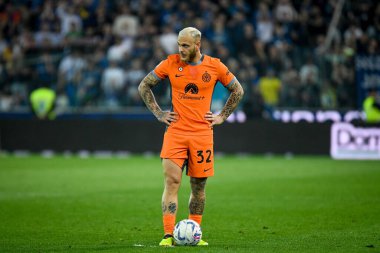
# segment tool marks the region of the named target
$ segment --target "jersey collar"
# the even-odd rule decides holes
[[[188,64],[194,66],[201,64],[204,58],[204,56],[202,53],[200,60],[199,61],[195,63],[191,62],[185,62]]]

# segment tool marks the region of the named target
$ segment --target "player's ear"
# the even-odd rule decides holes
[[[197,49],[200,50],[201,44],[201,42],[199,41],[197,41],[196,44]]]

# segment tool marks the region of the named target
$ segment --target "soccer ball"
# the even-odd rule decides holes
[[[193,246],[197,244],[201,240],[202,234],[201,228],[199,224],[196,222],[192,220],[188,219],[184,219],[177,223],[175,227],[173,235],[175,242],[176,245],[191,245]]]

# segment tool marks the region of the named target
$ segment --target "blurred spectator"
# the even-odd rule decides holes
[[[274,13],[276,20],[280,22],[281,23],[292,23],[297,17],[297,13],[296,11],[290,2],[290,0],[278,0],[276,5],[274,9]]]
[[[59,86],[63,87],[69,100],[70,106],[77,106],[77,91],[78,85],[80,81],[80,75],[82,71],[83,71],[87,64],[86,60],[83,57],[79,51],[75,49],[65,57],[62,60],[59,65],[58,72],[58,76]]]
[[[28,29],[26,28],[22,30],[20,34],[17,38],[18,43],[20,43],[21,47],[25,50],[27,50],[32,49],[36,47],[36,44],[34,38],[34,33]]]
[[[11,93],[9,89],[9,86],[5,86],[0,93],[0,110],[3,111],[9,111],[13,108],[15,103],[14,100],[15,100]]]
[[[158,18],[154,15],[150,13],[145,16],[143,20],[141,20],[141,24],[140,28],[138,32],[139,36],[147,37],[151,37],[156,36],[159,32],[158,33],[159,26],[157,26],[157,20]],[[175,27],[177,25],[177,21],[176,19],[172,19],[174,20],[169,24]],[[175,18],[176,18],[176,16],[172,16]]]
[[[255,45],[257,39],[255,33],[253,25],[249,23],[245,23],[243,29],[243,34],[242,36],[237,43],[238,53],[239,54],[249,55],[252,56],[256,54],[256,50]]]
[[[300,97],[301,85],[299,76],[297,71],[294,67],[291,62],[286,63],[286,67],[282,72],[280,76],[282,85],[280,102],[281,106],[293,107],[294,108],[299,107],[301,103],[300,101]]]
[[[47,29],[44,29],[50,31],[55,28],[55,24],[58,23],[58,17],[56,16],[54,6],[55,8],[54,1],[50,0],[46,0],[48,1],[44,1],[40,15],[38,15],[38,24],[39,30],[43,30],[42,27],[44,25],[48,25]]]
[[[112,108],[116,108],[120,106],[120,98],[122,94],[122,90],[124,89],[125,85],[125,73],[123,69],[119,67],[116,61],[110,61],[109,67],[106,68],[103,73],[101,82],[101,86],[103,93],[103,104],[107,107]]]
[[[343,35],[344,35],[344,39],[347,41],[352,40],[356,40],[360,39],[363,35],[363,32],[360,27],[359,27],[353,23],[354,24],[351,24],[349,28],[345,31]]]
[[[128,86],[127,91],[127,102],[126,100],[127,105],[141,105],[141,101],[137,88],[142,79],[144,78],[146,74],[143,68],[143,62],[139,59],[134,59],[131,64],[131,65],[130,69],[126,71],[125,78],[125,80]]]
[[[253,67],[251,58],[246,56],[242,58],[242,65],[247,70],[239,72],[239,80],[243,87],[245,92],[245,96],[243,99],[243,109],[246,114],[248,118],[263,118],[263,112],[265,111],[264,106],[264,102],[261,94],[260,93],[258,84],[259,80],[257,70]]]
[[[309,58],[306,64],[301,68],[300,73],[301,86],[299,91],[301,95],[301,106],[305,108],[316,108],[320,106],[320,86],[318,78],[319,78],[319,70],[317,66],[316,66],[311,58]]]
[[[94,51],[92,55],[92,62],[93,60],[96,66],[100,72],[103,72],[104,70],[108,65],[108,60],[106,55],[104,51],[101,46],[98,46]]]
[[[269,12],[263,12],[260,16],[257,21],[257,25],[256,30],[257,36],[259,40],[265,43],[267,43],[271,42],[273,38],[274,26],[273,21],[269,14]]]
[[[230,45],[229,36],[227,30],[225,26],[226,20],[226,16],[222,14],[220,14],[213,20],[211,28],[209,33],[210,39],[213,43],[217,44],[221,44],[225,45],[229,47]]]
[[[245,33],[244,28],[247,23],[244,13],[240,12],[235,12],[228,24],[229,40],[231,41],[232,45],[229,49],[232,55],[236,56],[238,53],[239,46],[241,43],[241,39],[243,38],[244,34]]]
[[[355,100],[356,99],[355,92],[354,80],[353,71],[349,71],[349,70],[346,66],[342,64],[337,63],[333,65],[332,70],[332,74],[331,79],[333,83],[333,84],[336,88],[338,106],[341,108],[349,108],[353,106],[354,106]]]
[[[178,51],[177,39],[177,35],[170,26],[165,26],[161,35],[159,35],[159,41],[161,46],[164,50],[167,55],[177,53]]]
[[[368,50],[368,54],[371,55],[379,55],[380,53],[379,41],[377,39],[371,38],[369,42]]]
[[[61,23],[61,34],[64,36],[71,32],[81,32],[82,30],[82,20],[77,12],[76,13],[75,7],[65,3],[64,4],[61,0],[59,7],[57,9],[57,14],[60,19]]]
[[[120,15],[117,15],[114,21],[113,26],[113,33],[118,36],[122,38],[129,37],[133,37],[137,36],[139,28],[139,25],[138,18],[132,14],[130,9],[127,3],[122,3],[120,7],[121,11]]]
[[[56,95],[54,90],[47,87],[41,87],[31,92],[30,97],[30,101],[32,109],[37,118],[42,120],[45,119],[49,119],[51,120],[55,118],[54,108],[55,98],[56,100]]]
[[[281,25],[276,25],[274,30],[274,34],[273,38],[272,43],[279,51],[280,54],[283,59],[287,54],[290,49],[290,46],[292,43],[289,36],[288,35],[285,30],[285,26]]]
[[[118,37],[117,36],[115,44],[111,45],[108,50],[107,57],[109,61],[119,62],[123,61],[126,57],[131,51],[133,46],[133,40],[130,38],[120,39],[122,38]]]
[[[96,65],[95,59],[91,59],[85,67],[81,73],[81,79],[78,86],[77,98],[79,106],[85,106],[96,105],[96,100],[98,99],[100,92],[101,71],[99,69]]]
[[[256,119],[266,117],[266,113],[263,99],[258,88],[258,86],[253,86],[251,89],[251,93],[250,93],[248,98],[243,101],[243,109],[246,114],[247,118],[253,119],[252,118]]]
[[[69,110],[70,108],[69,100],[63,88],[61,87],[59,87],[57,88],[55,106],[55,110],[54,110],[57,116],[63,114]]]
[[[367,31],[368,28],[371,24],[371,17],[373,17],[374,13],[374,8],[371,8],[371,4],[370,1],[362,0],[364,1],[357,1],[354,9],[353,10],[353,14],[360,24],[360,26],[363,31]]]
[[[6,54],[9,53],[9,49],[10,51],[6,38],[3,37],[1,33],[0,34],[0,54],[2,59],[7,59]]]
[[[307,22],[309,34],[311,38],[311,42],[315,45],[316,38],[320,35],[325,35],[327,32],[327,25],[321,11],[320,7],[313,5],[309,13],[308,18],[308,24]]]
[[[300,72],[300,77],[301,81],[303,84],[310,83],[315,83],[317,84],[319,80],[319,70],[317,66],[314,63],[313,59],[310,56],[307,60],[307,62],[301,67]]]
[[[12,97],[11,102],[12,100],[12,105],[11,109],[16,109],[22,106],[28,106],[28,87],[27,85],[31,78],[31,71],[23,65],[23,61],[12,64],[7,65],[7,81],[5,89],[7,95],[9,91]]]
[[[271,68],[275,71],[273,72],[279,73],[283,67],[283,64],[285,56],[284,52],[278,47],[277,47],[274,45],[270,45],[266,48],[268,48],[268,55],[266,60],[265,69]]]
[[[137,38],[134,44],[134,49],[132,53],[131,51],[131,57],[134,58],[139,58],[140,60],[144,59],[148,59],[153,53],[153,48],[150,46],[151,42],[149,38],[140,36],[142,37]],[[175,47],[177,50],[177,39],[176,41]]]
[[[71,22],[69,25],[69,29],[66,34],[65,38],[70,41],[74,41],[82,37],[83,35],[81,30],[79,26],[79,25],[74,22]]]
[[[62,41],[62,38],[60,34],[51,31],[50,24],[45,22],[41,24],[41,28],[40,31],[36,32],[34,35],[34,40],[36,44],[37,47],[40,47],[45,49],[49,47],[56,46],[60,45]]]
[[[57,75],[57,70],[52,58],[52,56],[46,52],[44,52],[41,57],[41,61],[38,62],[36,66],[35,77],[37,83],[38,81],[38,85],[42,85],[46,87],[56,87]]]
[[[327,82],[322,85],[322,86],[320,98],[320,103],[322,108],[325,109],[336,109],[337,105],[336,91],[335,93],[335,91],[329,82]]]
[[[100,37],[101,35],[99,44],[98,42],[99,47],[103,48],[103,50],[107,50],[115,40],[115,36],[112,33],[112,26],[109,24],[104,24],[100,26],[101,28],[97,30]]]
[[[273,118],[273,111],[274,107],[278,105],[280,99],[280,95],[281,87],[282,87],[280,79],[275,76],[275,72],[272,68],[268,68],[266,75],[260,78],[259,81],[259,89],[260,93],[263,98],[265,109],[266,114],[266,118],[271,119]]]

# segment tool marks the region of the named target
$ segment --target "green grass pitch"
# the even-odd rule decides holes
[[[161,248],[157,246],[162,236],[161,213],[160,205],[163,181],[160,159],[154,156],[150,158],[135,156],[124,159],[115,158],[101,159],[91,157],[87,159],[59,156],[48,159],[37,156],[26,157],[4,156],[0,158],[0,252],[197,252],[380,252],[380,161],[334,161],[327,157],[296,157],[289,159],[278,156],[270,158],[255,156],[241,157],[229,156],[215,159],[216,175],[208,180],[206,206],[202,226],[204,239],[210,243],[209,247],[185,247]],[[189,194],[189,179],[184,175],[179,197],[179,212],[176,220],[187,218],[187,205]]]

